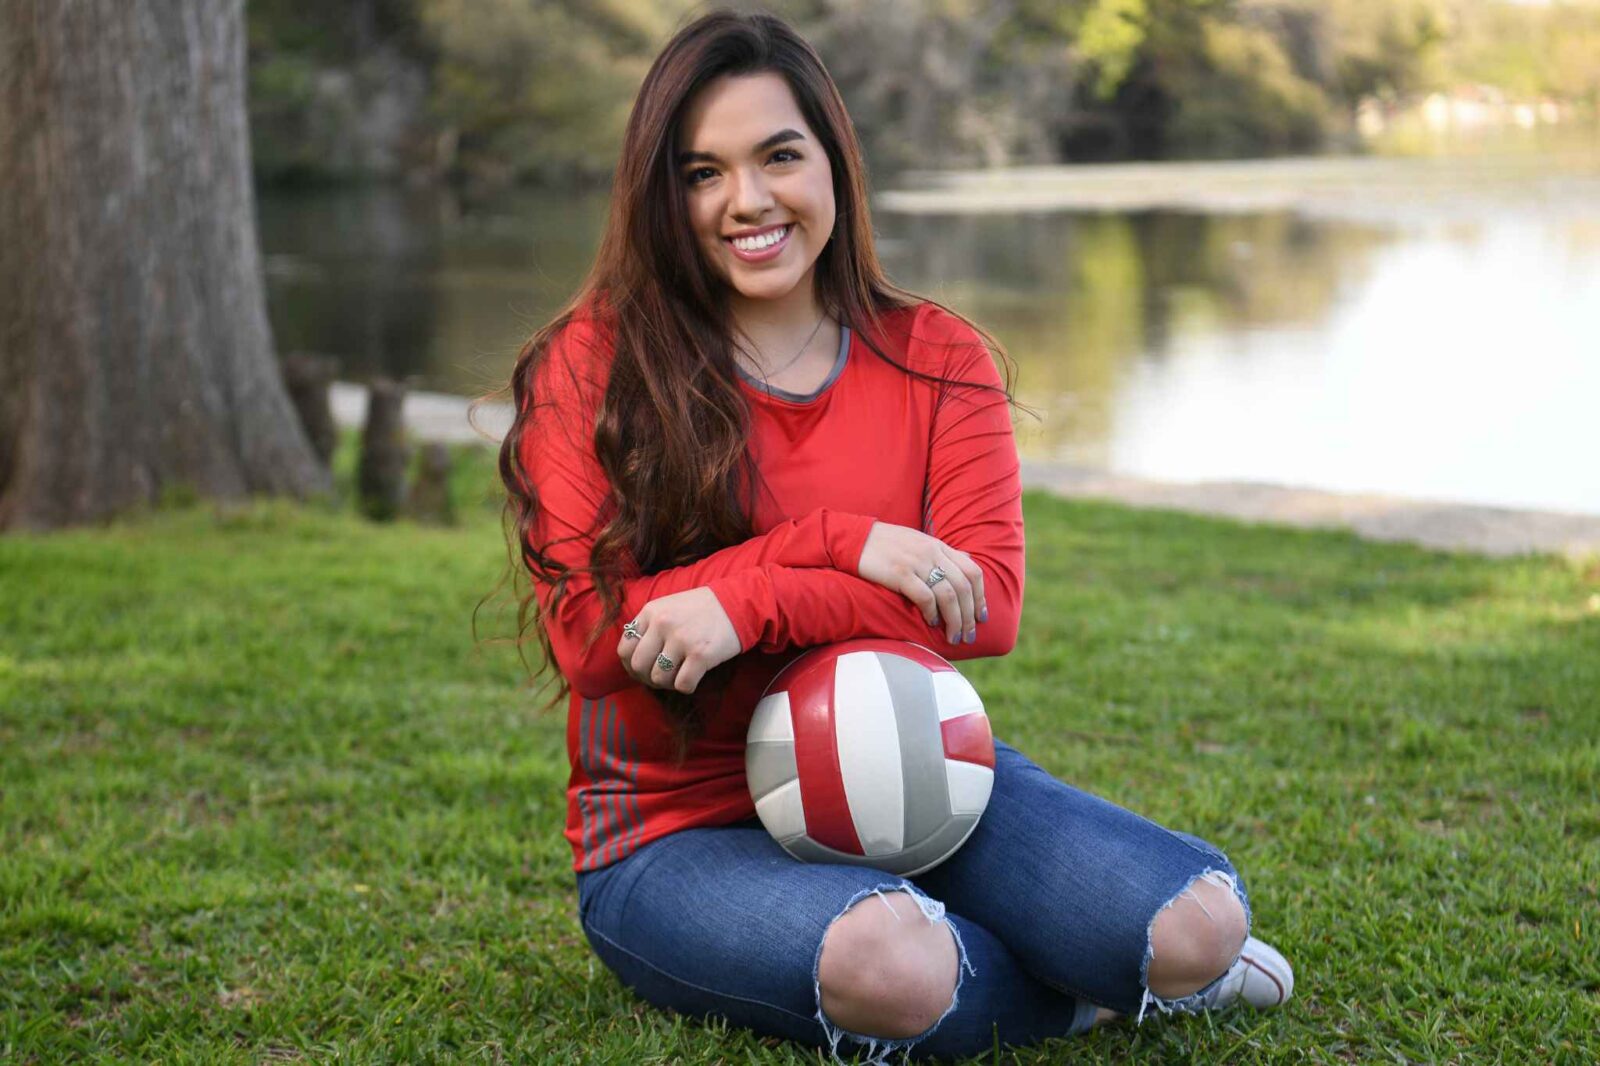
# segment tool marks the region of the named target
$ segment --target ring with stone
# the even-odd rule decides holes
[[[932,587],[947,577],[946,572],[936,564],[929,573],[925,581],[928,586]]]
[[[636,620],[625,623],[622,628],[625,637],[637,640],[641,638],[642,634],[638,628],[638,622]]]
[[[670,671],[674,669],[676,665],[670,657],[663,653],[658,655],[655,662],[658,668],[664,671]]]

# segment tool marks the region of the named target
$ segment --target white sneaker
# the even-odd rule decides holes
[[[1267,1009],[1283,1005],[1291,996],[1294,982],[1293,971],[1283,956],[1270,945],[1251,936],[1247,940],[1239,958],[1207,998],[1208,1009],[1223,1009],[1242,1002],[1257,1009]]]

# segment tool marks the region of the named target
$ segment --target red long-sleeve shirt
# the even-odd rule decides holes
[[[1001,392],[922,381],[884,362],[851,334],[839,374],[814,397],[794,400],[741,380],[751,406],[751,450],[762,476],[751,523],[759,535],[694,562],[623,582],[621,615],[586,653],[582,643],[604,607],[589,575],[574,575],[554,612],[549,611],[550,585],[535,586],[558,666],[571,685],[567,742],[570,766],[566,831],[577,871],[604,867],[652,840],[682,828],[735,823],[755,813],[744,774],[744,739],[752,710],[770,679],[803,648],[861,637],[899,638],[927,645],[952,660],[1007,654],[1017,635],[1024,585],[1024,535],[1018,458],[1006,400]],[[611,361],[604,330],[590,318],[575,318],[556,338],[535,387],[539,408],[519,444],[520,459],[538,491],[540,512],[529,540],[569,567],[586,566],[609,486],[593,452],[593,430]],[[741,649],[726,685],[700,706],[707,725],[682,765],[673,765],[670,724],[651,690],[631,679],[616,652],[622,626],[652,599],[702,586],[711,588],[738,633]],[[977,624],[977,643],[950,645],[905,596],[857,576],[857,563],[874,520],[918,528],[971,555],[983,571],[989,620]],[[884,352],[907,366],[959,381],[1002,384],[993,360],[973,329],[932,303],[887,313],[872,337]]]

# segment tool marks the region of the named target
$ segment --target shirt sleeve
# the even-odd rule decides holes
[[[859,550],[847,569],[798,569],[776,561],[710,582],[740,636],[742,650],[779,651],[865,637],[902,639],[930,646],[948,660],[1005,655],[1015,646],[1021,615],[1025,569],[1025,549],[1020,468],[1007,397],[1001,391],[944,385],[932,423],[925,532],[970,555],[983,572],[989,620],[977,623],[975,644],[948,644],[941,628],[930,628],[918,607],[899,593],[857,576]],[[976,332],[959,318],[929,304],[915,331],[918,336],[949,345],[941,377],[999,386],[1003,383],[990,352]]]
[[[772,565],[803,573],[805,568],[847,568],[853,574],[874,518],[819,507],[740,544],[724,548],[692,563],[621,581],[622,608],[618,620],[585,651],[587,637],[605,607],[591,575],[573,573],[558,604],[551,610],[552,585],[536,580],[534,590],[559,668],[575,691],[592,699],[638,684],[624,669],[615,649],[622,636],[621,627],[652,599],[710,584],[736,574]],[[548,558],[572,568],[586,567],[611,487],[593,451],[592,432],[604,387],[597,331],[580,319],[558,334],[538,376],[535,415],[526,422],[517,451],[522,472],[536,491],[539,507],[529,538]]]

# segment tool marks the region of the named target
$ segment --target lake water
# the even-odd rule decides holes
[[[1017,395],[1041,416],[1018,415],[1023,454],[1165,480],[1243,480],[1600,514],[1600,153],[1506,164],[1478,161],[1314,161],[1121,168],[1036,168],[998,176],[911,176],[874,205],[882,259],[896,283],[942,300],[990,328],[1018,363]],[[522,339],[561,305],[587,270],[604,220],[605,196],[521,191],[475,204],[445,193],[368,190],[263,195],[260,210],[271,312],[279,348],[334,354],[351,380],[375,371],[411,376],[416,388],[475,394],[501,386]]]

